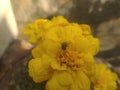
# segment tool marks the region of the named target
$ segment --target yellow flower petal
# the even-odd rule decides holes
[[[84,73],[79,71],[80,72],[75,71],[77,72],[73,72],[72,75],[73,83],[70,89],[71,90],[90,90],[90,82],[88,78]],[[68,88],[68,90],[69,90],[69,89]]]
[[[45,19],[40,19],[38,20],[37,20],[33,23],[27,25],[25,29],[23,30],[23,34],[27,35],[28,37],[29,35],[29,42],[33,43],[37,43],[40,42],[43,37],[45,32],[45,28],[42,26],[47,22],[49,21]]]
[[[76,51],[84,53],[89,52],[90,44],[90,43],[85,37],[81,36],[82,37],[77,37],[72,40],[74,40],[72,44],[71,43],[71,48],[75,49]]]
[[[86,39],[89,41],[90,45],[89,43],[90,47],[89,45],[90,48],[88,50],[92,55],[96,55],[98,53],[99,49],[99,40],[96,38],[95,38],[91,35],[87,36],[86,35]]]
[[[45,40],[43,41],[37,46],[32,50],[32,53],[33,57],[38,58],[42,56],[44,54],[45,54],[51,57],[56,57],[56,54],[59,50],[61,46],[60,43],[55,42],[50,40]]]
[[[117,75],[113,72],[108,69],[104,64],[96,64],[96,71],[94,79],[94,89],[97,90],[116,90],[117,89],[117,85],[116,81],[117,79]]]
[[[90,35],[91,34],[91,30],[89,25],[85,24],[80,24],[81,29],[82,27],[83,35]]]
[[[83,71],[88,75],[89,79],[92,79],[92,76],[94,76],[95,70],[95,65],[94,58],[91,54],[87,53],[89,54],[86,53],[85,54],[82,58],[85,64],[84,66],[84,70]]]
[[[64,26],[68,24],[69,23],[63,16],[59,16],[57,17],[53,17],[51,21],[56,25],[58,24],[59,25]]]
[[[51,58],[45,55],[43,57],[30,60],[28,66],[29,70],[29,74],[33,79],[36,83],[41,82],[47,80],[51,77],[52,73],[53,73],[51,68],[50,67],[50,62],[52,61]]]
[[[67,66],[65,64],[61,65],[59,65],[61,64],[56,61],[54,61],[51,63],[51,67],[55,70],[67,70]]]
[[[73,81],[71,76],[70,73],[69,73],[65,71],[59,71],[61,72],[58,71],[54,72],[54,73],[50,80],[49,79],[46,85],[46,90],[72,90],[70,89],[71,85],[72,83],[73,85]]]
[[[56,71],[55,73],[54,71],[53,77],[49,80],[48,81],[46,86],[46,90],[90,90],[90,82],[86,75],[82,72],[76,72],[62,71]]]

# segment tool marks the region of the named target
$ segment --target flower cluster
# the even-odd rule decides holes
[[[94,60],[94,55],[96,55],[99,50],[99,41],[97,38],[93,37],[89,26],[90,25],[73,23],[68,22],[65,18],[61,16],[58,16],[51,19],[52,20],[42,19],[38,20],[31,24],[27,25],[23,33],[29,36],[29,41],[35,44],[36,44],[36,46],[32,51],[33,59],[29,61],[28,65],[30,78],[33,78],[34,82],[39,83],[44,82],[42,81],[47,81],[46,86],[46,90],[116,90],[117,86],[116,84],[117,76],[116,74],[111,71],[103,64],[96,64]]]

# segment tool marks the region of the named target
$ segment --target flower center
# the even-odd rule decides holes
[[[66,49],[66,45],[67,44],[63,45],[63,47],[61,51],[59,52],[58,57],[57,59],[61,66],[62,65],[64,64],[73,69],[81,68],[80,67],[85,63],[79,58],[81,58],[81,54],[80,56],[77,52],[69,50],[70,49]]]

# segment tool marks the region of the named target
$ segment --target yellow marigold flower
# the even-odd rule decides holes
[[[93,66],[94,68],[94,62],[92,50],[93,52],[94,50],[96,54],[96,48],[99,48],[95,46],[93,49],[92,43],[93,42],[89,41],[90,40],[86,38],[81,35],[81,37],[79,37],[79,32],[78,34],[79,30],[78,29],[72,30],[74,31],[67,29],[69,30],[65,29],[67,30],[59,30],[59,32],[55,32],[56,31],[52,30],[51,31],[55,31],[53,32],[51,33],[55,35],[53,35],[51,36],[55,36],[57,37],[52,37],[50,36],[46,38],[49,40],[45,40],[43,41],[32,50],[32,54],[34,58],[39,58],[43,55],[45,54],[51,57],[56,58],[58,63],[62,64],[62,63],[67,65],[68,66],[72,68],[70,69],[82,69],[85,73],[89,75],[90,75],[94,73],[90,73],[94,71]],[[95,39],[97,44],[98,44],[98,40],[96,39]],[[59,35],[56,34],[58,33]],[[75,68],[78,67],[80,68]],[[48,34],[50,35],[51,35],[51,34]],[[47,37],[47,34],[46,35]]]
[[[76,90],[81,90],[86,89],[84,90],[89,90],[90,86],[90,82],[87,76],[91,76],[93,74],[94,68],[93,69],[94,64],[94,60],[92,55],[88,53],[80,53],[76,51],[72,50],[74,51],[68,49],[68,51],[66,46],[63,45],[67,43],[65,43],[59,44],[61,43],[55,43],[50,40],[44,40],[46,41],[42,41],[38,48],[39,49],[35,49],[34,48],[33,53],[34,53],[34,49],[35,51],[36,52],[35,55],[39,54],[37,55],[39,56],[35,56],[35,59],[31,60],[29,64],[29,73],[31,77],[32,77],[35,82],[42,82],[40,81],[44,79],[39,79],[39,77],[44,77],[43,73],[46,72],[45,74],[47,74],[49,76],[49,74],[47,73],[49,69],[44,69],[44,67],[50,67],[48,68],[53,69],[48,73],[52,73],[53,74],[52,77],[56,79],[55,80],[59,80],[59,74],[61,74],[65,75],[61,72],[65,71],[66,72],[70,72],[69,74],[71,75],[72,83],[71,85],[65,86],[66,90],[69,88],[71,88],[71,90],[75,90],[73,89],[76,88]],[[59,90],[63,90],[65,89],[60,89],[65,87],[64,86],[64,85],[62,86],[58,83],[57,82],[59,81],[55,81],[51,79],[51,77],[50,76],[50,81],[47,82],[49,82],[46,87],[47,89],[45,90],[57,90],[53,88],[58,88]],[[40,64],[38,66],[33,63],[33,62],[40,63],[42,63],[41,62],[42,60],[49,63],[50,64],[43,64],[43,62],[40,66]],[[45,60],[43,57],[43,60],[41,57],[45,56],[45,55],[50,58],[48,59],[46,58]],[[72,78],[74,74],[75,72],[76,74],[76,76],[73,77],[77,77],[76,79]],[[59,72],[58,75],[54,75],[56,71]],[[54,83],[58,84],[53,87],[52,88],[52,83],[54,86]],[[77,72],[78,73],[82,73],[82,77],[81,74],[77,75]],[[39,60],[37,59],[41,60],[40,62],[36,62]],[[76,82],[76,84],[74,86],[75,80]],[[80,81],[77,81],[78,79],[78,77]],[[36,70],[35,69],[34,71],[32,70],[36,68]],[[31,73],[35,73],[36,74],[31,74]],[[42,59],[38,59],[40,58],[41,58]],[[35,68],[32,67],[34,66]],[[37,71],[38,70],[39,68],[39,71]],[[40,72],[41,71],[42,71],[44,72]],[[53,89],[48,89],[51,88]],[[65,49],[66,47],[66,51]],[[44,80],[46,80],[45,78]],[[86,86],[87,84],[87,88]],[[58,87],[62,87],[60,88]],[[44,66],[41,66],[42,65]],[[51,76],[51,74],[50,75]]]
[[[96,65],[96,70],[94,80],[94,90],[116,90],[117,88],[116,79],[117,81],[117,75],[113,72],[108,69],[104,64],[96,64],[95,67]]]
[[[95,90],[115,90],[116,88],[116,83],[115,83],[117,76],[104,66],[105,65],[99,64],[95,64],[93,56],[99,51],[99,41],[97,38],[93,37],[90,29],[89,25],[83,24],[80,25],[76,23],[71,23],[69,22],[61,16],[57,16],[59,17],[55,17],[51,20],[41,19],[32,24],[28,25],[24,33],[30,36],[30,41],[34,43],[36,43],[37,46],[32,50],[32,54],[34,58],[34,59],[30,60],[28,67],[29,67],[29,75],[32,77],[35,82],[39,82],[39,83],[43,81],[48,80],[47,84],[46,85],[46,90],[90,90],[90,81],[93,81],[94,87]],[[107,74],[107,76],[104,75]]]

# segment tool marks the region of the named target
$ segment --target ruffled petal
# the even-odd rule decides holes
[[[90,82],[87,76],[82,72],[77,72],[71,71],[73,72],[69,71],[60,71],[62,72],[56,71],[53,75],[51,79],[49,80],[48,81],[46,85],[46,90],[90,90]]]
[[[91,34],[91,30],[89,25],[85,24],[80,24],[81,29],[82,27],[83,35],[87,36],[85,35],[90,35]]]
[[[92,80],[95,73],[95,65],[94,58],[91,54],[87,53],[85,53],[82,58],[82,60],[83,60],[85,65],[84,66],[84,70],[83,70],[87,75],[89,78],[90,79]]]
[[[68,90],[90,90],[90,81],[86,75],[85,73],[78,71],[80,72],[75,71],[77,72],[73,72],[72,75],[73,81],[74,81],[71,87],[72,88]]]
[[[64,26],[70,23],[66,20],[68,19],[66,19],[62,16],[57,16],[59,17],[53,17],[51,21],[55,24],[58,25]]]
[[[45,40],[43,41],[32,50],[32,54],[34,58],[39,58],[44,54],[45,54],[51,57],[56,57],[56,55],[58,52],[61,46],[60,43],[55,42],[51,40]]]
[[[88,50],[93,56],[97,54],[99,50],[99,40],[91,35],[87,36],[86,37],[87,41],[88,40],[90,47],[89,45],[90,48]]]
[[[72,90],[70,89],[71,85],[72,83],[73,85],[73,82],[71,74],[66,71],[58,71],[54,72],[54,73],[51,79],[49,80],[48,81],[46,85],[46,90]],[[75,89],[74,88],[74,90],[75,90]]]
[[[117,83],[116,82],[117,78],[117,74],[116,74],[108,69],[107,66],[106,66],[103,64],[96,64],[96,70],[94,80],[94,89],[97,90],[116,90],[117,88]]]
[[[51,58],[45,55],[43,57],[30,60],[28,66],[29,70],[29,74],[33,79],[36,83],[44,81],[49,79],[51,76],[53,72],[50,66],[50,62],[53,60]]]
[[[35,44],[40,42],[44,36],[45,32],[45,28],[43,27],[46,22],[48,22],[48,20],[46,19],[38,19],[40,20],[35,20],[35,22],[27,25],[23,31],[23,34],[27,35],[28,37],[29,35],[29,42],[34,43],[35,43]]]

